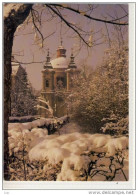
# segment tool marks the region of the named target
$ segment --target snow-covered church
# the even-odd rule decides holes
[[[63,46],[61,40],[61,44],[58,48],[57,51],[57,55],[55,59],[51,60],[49,54],[49,49],[46,58],[46,62],[42,71],[42,86],[41,95],[39,99],[38,112],[38,114],[42,117],[51,117],[52,113],[54,115],[52,116],[60,117],[66,115],[68,111],[64,99],[65,95],[69,94],[71,90],[72,84],[72,79],[71,79],[73,75],[78,73],[79,72],[75,63],[74,60],[73,50],[72,50],[70,58],[70,60],[66,58],[66,50]],[[62,90],[62,95],[57,95],[61,92]]]

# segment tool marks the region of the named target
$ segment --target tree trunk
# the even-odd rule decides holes
[[[8,29],[8,28],[4,23],[4,179],[8,180],[9,179],[8,162],[9,155],[8,138],[8,123],[10,111],[10,97],[11,73],[11,59],[12,47],[13,41],[14,29]]]
[[[28,15],[32,6],[32,4],[14,4],[8,3],[4,5],[4,178],[5,180],[9,180],[10,179],[9,168],[9,153],[8,134],[8,123],[10,111],[10,99],[11,81],[11,58],[13,41],[14,33],[16,29],[18,26],[19,25],[24,22],[24,21]]]

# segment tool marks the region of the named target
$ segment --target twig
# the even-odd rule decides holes
[[[98,18],[91,17],[90,15],[84,14],[84,16],[92,20],[101,22],[105,23],[105,22],[110,24],[123,25],[128,25],[127,21],[126,23],[118,23],[111,20],[112,21],[106,20],[105,20]],[[81,12],[80,11],[70,7],[65,7],[60,4],[49,4],[50,5],[55,7],[56,6],[62,7],[66,9],[70,10],[76,13],[81,14]],[[48,7],[48,3],[47,5]]]
[[[36,29],[39,33],[42,39],[42,46],[43,48],[43,43],[44,39],[43,35],[39,29],[38,28],[36,24],[35,24],[32,8],[31,10],[32,20],[34,25]]]
[[[119,170],[121,170],[126,181],[128,181],[128,180],[122,168]]]
[[[47,7],[48,7],[57,15],[62,19],[62,22],[63,20],[65,24],[78,34],[78,35],[88,47],[89,45],[81,35],[72,25],[73,24],[69,23],[66,19],[65,21],[65,17],[64,19],[63,16],[59,14],[56,10],[51,7],[52,6],[47,5]]]

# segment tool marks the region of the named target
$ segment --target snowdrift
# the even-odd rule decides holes
[[[44,127],[48,127],[50,125],[59,125],[57,124],[61,125],[66,124],[64,123],[68,122],[68,118],[69,118],[68,116],[64,116],[60,118],[42,118],[35,120],[31,122],[21,123],[10,123],[8,124],[8,128],[9,130],[14,129],[19,129],[21,130],[26,129],[30,130],[34,128],[38,128],[36,127],[40,128],[46,126]]]
[[[87,155],[88,153],[92,152],[92,151],[101,153],[103,152],[105,153],[104,162],[102,161],[98,161],[98,165],[103,168],[103,166],[104,166],[104,169],[109,169],[108,165],[110,164],[110,159],[111,155],[113,157],[119,151],[121,152],[128,149],[128,138],[126,137],[114,138],[108,135],[99,134],[95,134],[91,135],[90,134],[72,133],[73,134],[68,134],[54,137],[50,136],[46,137],[45,139],[38,144],[33,147],[29,152],[29,158],[31,162],[38,161],[47,161],[50,165],[54,166],[61,163],[62,164],[61,168],[61,172],[57,175],[57,180],[61,181],[77,181],[82,180],[83,177],[80,178],[80,172],[85,170],[87,173],[89,165],[91,161],[91,157]],[[92,159],[94,162],[96,157],[92,157]],[[44,167],[44,173],[46,169],[46,164]],[[106,163],[106,165],[103,165],[104,163]]]
[[[24,146],[26,150],[27,148],[27,150],[31,148],[37,144],[45,138],[48,134],[48,133],[47,129],[35,128],[34,128],[30,131],[27,129],[16,128],[18,127],[8,130],[9,148],[10,154],[12,154],[14,152],[22,151],[22,150]]]
[[[84,181],[89,180],[88,174],[91,175],[90,181],[95,181],[108,180],[114,177],[113,173],[116,173],[116,169],[120,170],[123,163],[125,167],[126,174],[128,174],[128,137],[125,136],[116,138],[109,135],[99,134],[84,134],[76,132],[68,134],[58,135],[48,135],[48,130],[45,128],[39,128],[42,126],[47,123],[47,124],[51,123],[51,119],[42,119],[44,118],[37,120],[30,123],[21,123],[9,124],[9,128],[8,132],[9,136],[9,144],[10,154],[18,154],[18,152],[23,150],[23,146],[27,152],[30,164],[34,164],[37,163],[38,165],[43,162],[43,174],[47,175],[48,173],[51,175],[55,174],[54,178],[58,181]],[[118,157],[124,161],[118,160],[116,156],[117,152],[122,154]],[[62,123],[66,119],[62,118]],[[90,167],[91,167],[93,172],[90,172]],[[124,178],[119,179],[118,180],[123,180]],[[51,170],[54,172],[51,174]],[[99,172],[97,171],[99,168]]]

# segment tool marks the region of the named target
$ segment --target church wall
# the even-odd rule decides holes
[[[54,115],[58,117],[61,117],[67,114],[67,111],[65,103],[63,99],[64,98],[59,97],[55,97],[55,106]]]
[[[45,71],[42,72],[43,76],[43,82],[42,80],[43,83],[42,90],[47,92],[51,92],[49,91],[54,90],[54,82],[53,84],[54,76],[54,71],[50,71],[44,72]]]
[[[59,97],[56,96],[54,92],[51,92],[47,93],[49,92],[45,93],[47,92],[43,92],[41,93],[42,97],[44,97],[46,101],[49,101],[49,104],[53,110],[53,115],[57,117],[60,117],[67,114],[67,111],[65,103],[63,98]],[[44,112],[44,111],[42,113],[38,113],[42,116],[45,117],[47,117]]]
[[[70,69],[56,69],[52,70],[47,70],[44,72],[43,73],[43,77],[44,87],[41,93],[41,94],[45,99],[45,100],[49,102],[49,104],[53,110],[53,112],[54,116],[59,117],[60,117],[67,114],[67,109],[65,104],[65,100],[62,98],[57,96],[56,88],[57,82],[57,77],[63,77],[65,80],[65,89],[68,91],[65,91],[69,93],[72,86],[71,83],[72,83],[71,81],[72,79],[71,78],[73,75],[78,73],[78,71]],[[44,117],[48,117],[47,116],[43,111],[40,115]],[[49,80],[49,87],[46,87],[46,80]],[[52,88],[52,85],[54,85],[54,88]]]
[[[46,84],[46,80],[49,80],[50,82],[50,77],[49,73],[43,71],[42,74],[42,78],[43,76],[42,80],[43,84],[42,82],[42,90],[45,91],[45,90],[48,91],[50,90],[50,85],[47,89]]]

